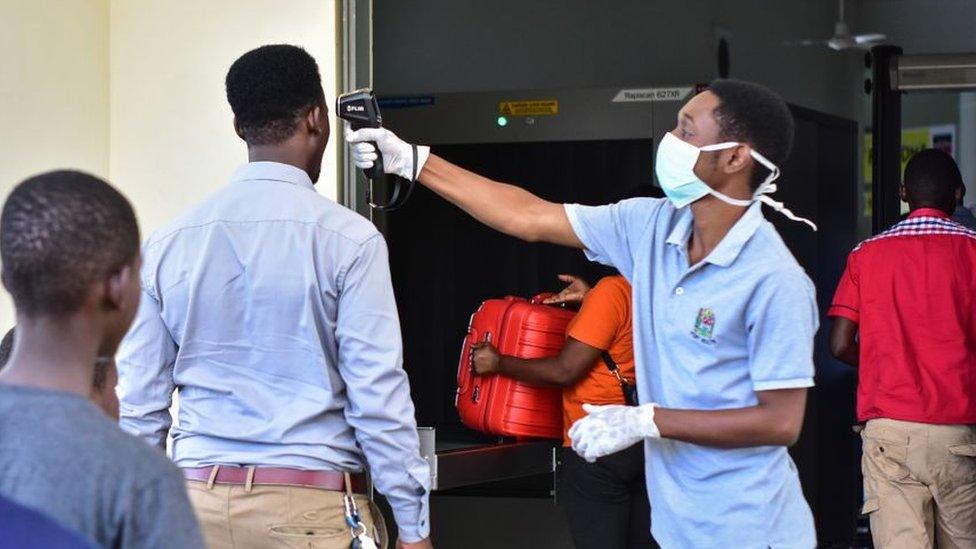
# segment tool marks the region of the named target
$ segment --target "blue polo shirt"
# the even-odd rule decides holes
[[[709,256],[696,265],[689,265],[687,246],[693,229],[691,208],[676,209],[666,200],[640,198],[600,207],[566,205],[567,215],[589,258],[617,268],[633,285],[634,342],[640,402],[654,402],[663,407],[707,410],[749,407],[757,404],[756,391],[813,386],[813,340],[819,323],[814,287],[771,224],[763,216],[758,202],[751,206]],[[652,509],[652,532],[664,548],[813,548],[816,543],[812,514],[802,494],[796,468],[785,447],[720,449],[662,439],[646,441],[646,478]]]

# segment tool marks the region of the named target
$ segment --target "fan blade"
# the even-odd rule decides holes
[[[787,46],[796,47],[801,47],[816,46],[825,45],[827,42],[827,40],[817,39],[802,39],[804,40],[788,41],[784,41],[783,44]]]
[[[829,40],[827,44],[830,49],[837,51],[841,51],[858,46],[853,37],[849,36],[836,36]]]
[[[853,37],[857,44],[866,44],[880,42],[886,40],[887,38],[886,34],[876,33],[869,33],[865,34],[858,34]]]

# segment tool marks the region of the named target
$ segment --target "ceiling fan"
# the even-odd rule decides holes
[[[852,34],[845,20],[844,13],[845,0],[839,0],[839,20],[835,23],[833,36],[825,40],[802,40],[791,42],[786,42],[787,45],[796,46],[816,46],[825,45],[833,51],[842,51],[852,49],[868,50],[873,46],[881,43],[887,39],[886,35],[879,33]]]

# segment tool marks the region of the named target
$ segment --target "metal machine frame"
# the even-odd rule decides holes
[[[433,94],[402,97],[379,97],[386,126],[408,141],[439,145],[481,143],[547,142],[653,138],[674,127],[678,110],[700,86],[684,84],[671,87],[628,86],[574,89],[553,89]]]
[[[347,91],[372,86],[372,15],[373,11],[372,0],[342,0],[336,3],[337,19],[340,23],[340,30],[336,48],[337,64],[341,69],[337,83],[336,96]],[[338,149],[339,169],[338,201],[344,205],[370,219],[371,217],[363,174],[356,167],[344,144],[344,127],[340,122],[335,129],[333,138],[339,143]]]
[[[543,90],[455,93],[401,97],[379,97],[385,125],[407,141],[437,145],[650,139],[674,127],[678,111],[686,99],[697,90],[695,84],[670,87],[624,87],[563,90]],[[432,427],[422,427],[420,431],[422,451],[431,468],[433,489],[440,491],[509,479],[554,473],[557,465],[556,450],[559,445],[557,441],[524,441],[474,445],[447,440]],[[386,219],[401,214],[375,212],[370,216],[382,230],[386,225]]]
[[[419,427],[422,457],[429,463],[431,471],[431,488],[435,491],[466,487],[490,482],[556,472],[556,455],[557,445],[550,441],[507,442],[492,445],[481,445],[473,446],[448,443],[438,443],[436,439],[436,429],[431,427]]]
[[[871,50],[870,59],[872,70],[872,79],[867,88],[872,96],[872,134],[874,146],[872,152],[872,175],[873,209],[872,230],[876,234],[888,228],[899,219],[900,211],[899,187],[901,182],[901,97],[903,93],[976,90],[976,54],[941,54],[907,55],[898,46],[876,46]]]

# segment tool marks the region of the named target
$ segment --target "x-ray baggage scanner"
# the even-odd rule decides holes
[[[581,251],[545,244],[525,243],[490,230],[419,184],[408,204],[396,212],[369,212],[362,183],[346,182],[346,203],[371,216],[389,242],[391,267],[403,331],[405,369],[409,374],[426,456],[430,462],[436,490],[535,496],[551,494],[557,441],[503,441],[474,432],[461,426],[454,404],[458,358],[469,317],[483,299],[508,295],[529,296],[562,288],[557,273],[577,273],[593,281],[612,271],[587,261]],[[692,84],[666,86],[634,86],[570,90],[542,90],[385,96],[378,90],[384,125],[409,142],[431,145],[433,153],[495,180],[514,183],[549,200],[597,205],[617,201],[641,186],[654,185],[653,164],[656,141],[675,126],[679,108],[702,87]],[[819,233],[767,211],[767,215],[816,284],[821,312],[825,312],[856,236],[857,206],[857,123],[797,106],[790,106],[797,124],[793,153],[783,167],[776,200],[784,201],[798,215],[809,218],[820,226]],[[845,487],[856,479],[856,440],[850,432],[846,410],[853,407],[853,374],[829,358],[825,329],[821,329],[816,343],[817,387],[812,394],[802,439],[792,450],[809,502],[826,513],[845,513],[857,497]]]

